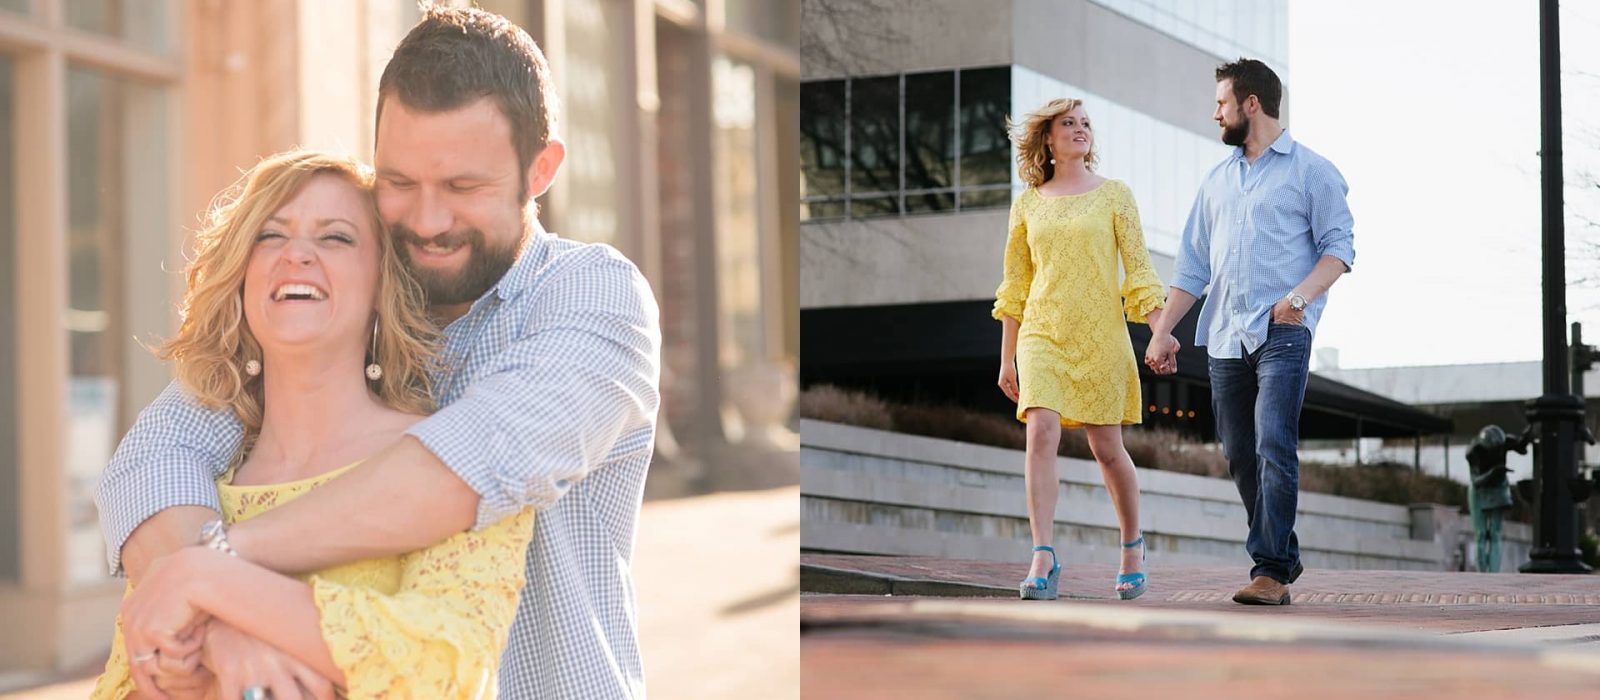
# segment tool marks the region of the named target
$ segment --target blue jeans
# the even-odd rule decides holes
[[[1308,327],[1272,323],[1264,344],[1241,359],[1208,358],[1216,430],[1248,516],[1247,550],[1254,562],[1250,577],[1266,576],[1285,584],[1300,555],[1294,530],[1298,496],[1298,424],[1306,387],[1312,335]]]

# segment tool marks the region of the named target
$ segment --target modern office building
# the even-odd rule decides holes
[[[1293,74],[1288,62],[1286,0],[1158,2],[1154,0],[1009,0],[975,3],[958,0],[807,0],[802,3],[801,232],[802,385],[829,383],[865,388],[899,400],[950,402],[1005,414],[1013,408],[995,386],[1001,327],[989,315],[1001,274],[1009,203],[1022,188],[1004,125],[1056,97],[1082,98],[1095,125],[1100,174],[1128,182],[1138,201],[1148,246],[1162,279],[1169,282],[1182,225],[1203,176],[1229,153],[1213,120],[1215,66],[1244,55],[1266,61],[1288,84],[1282,118],[1293,125]],[[1307,437],[1432,435],[1449,430],[1448,421],[1354,387],[1313,375],[1308,388],[1302,432]],[[1204,348],[1185,347],[1176,377],[1143,376],[1148,425],[1169,426],[1208,440],[1213,434]],[[1142,353],[1148,327],[1131,324],[1135,348]],[[1178,333],[1188,346],[1197,313],[1192,312]]]

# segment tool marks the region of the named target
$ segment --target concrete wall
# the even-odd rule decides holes
[[[959,301],[992,298],[1002,278],[1007,216],[1005,209],[944,215],[805,223],[800,238],[801,308],[817,308]],[[1163,281],[1172,279],[1173,259],[1152,251],[1152,263]]]
[[[802,79],[810,80],[1012,64],[1012,3],[1004,1],[936,0],[803,0],[801,7],[802,57]]]
[[[1208,138],[1218,138],[1218,128],[1210,119],[1214,104],[1214,70],[1222,59],[1102,6],[1083,0],[1014,0],[1012,29],[1014,61]]]
[[[821,551],[1023,561],[1030,543],[1024,491],[1023,454],[1016,451],[811,421],[801,421],[802,549]],[[1307,568],[1451,570],[1470,565],[1470,523],[1452,509],[1428,505],[1408,507],[1303,492],[1296,526]],[[1244,551],[1245,515],[1233,484],[1227,480],[1140,469],[1141,511],[1151,560],[1159,565],[1251,565]],[[1115,563],[1118,557],[1116,519],[1096,463],[1063,457],[1059,462],[1061,492],[1056,521],[1056,542],[1065,562]],[[1507,524],[1507,568],[1526,560],[1532,530],[1525,524]]]

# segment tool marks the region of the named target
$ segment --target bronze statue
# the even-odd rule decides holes
[[[1500,568],[1500,555],[1503,538],[1502,527],[1506,513],[1513,505],[1513,496],[1506,463],[1506,453],[1511,450],[1524,454],[1528,441],[1525,437],[1509,438],[1499,426],[1490,425],[1482,429],[1472,442],[1467,454],[1472,476],[1469,488],[1469,500],[1472,520],[1476,535],[1476,564],[1480,572],[1498,572]]]

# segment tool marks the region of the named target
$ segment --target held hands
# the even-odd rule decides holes
[[[334,685],[328,679],[281,651],[218,620],[212,620],[209,624],[203,651],[203,662],[215,676],[220,698],[240,698],[245,688],[258,687],[269,689],[272,698],[294,698],[309,697],[318,700],[334,700]]]
[[[199,547],[188,547],[151,562],[139,584],[123,602],[121,608],[125,645],[131,668],[130,673],[140,693],[149,698],[165,699],[170,697],[157,686],[158,676],[174,684],[174,692],[183,693],[191,683],[174,680],[194,673],[205,638],[205,614],[193,604],[200,571],[199,563],[211,556],[227,556]]]
[[[1292,325],[1304,325],[1304,310],[1296,310],[1292,308],[1288,299],[1284,298],[1275,303],[1271,310],[1271,321],[1274,323]]]
[[[158,655],[155,659],[137,665],[145,666],[155,686],[170,700],[208,700],[213,697],[211,692],[216,683],[216,679],[212,672],[200,664],[202,652],[197,652],[184,658],[169,657]],[[199,630],[203,643],[206,630],[203,625]]]
[[[1153,335],[1147,347],[1145,362],[1150,369],[1158,374],[1166,375],[1175,374],[1177,366],[1176,355],[1182,345],[1169,333],[1161,333]]]
[[[1016,367],[1014,362],[1003,362],[998,381],[998,385],[1006,396],[1014,402],[1019,401],[1019,387]]]

